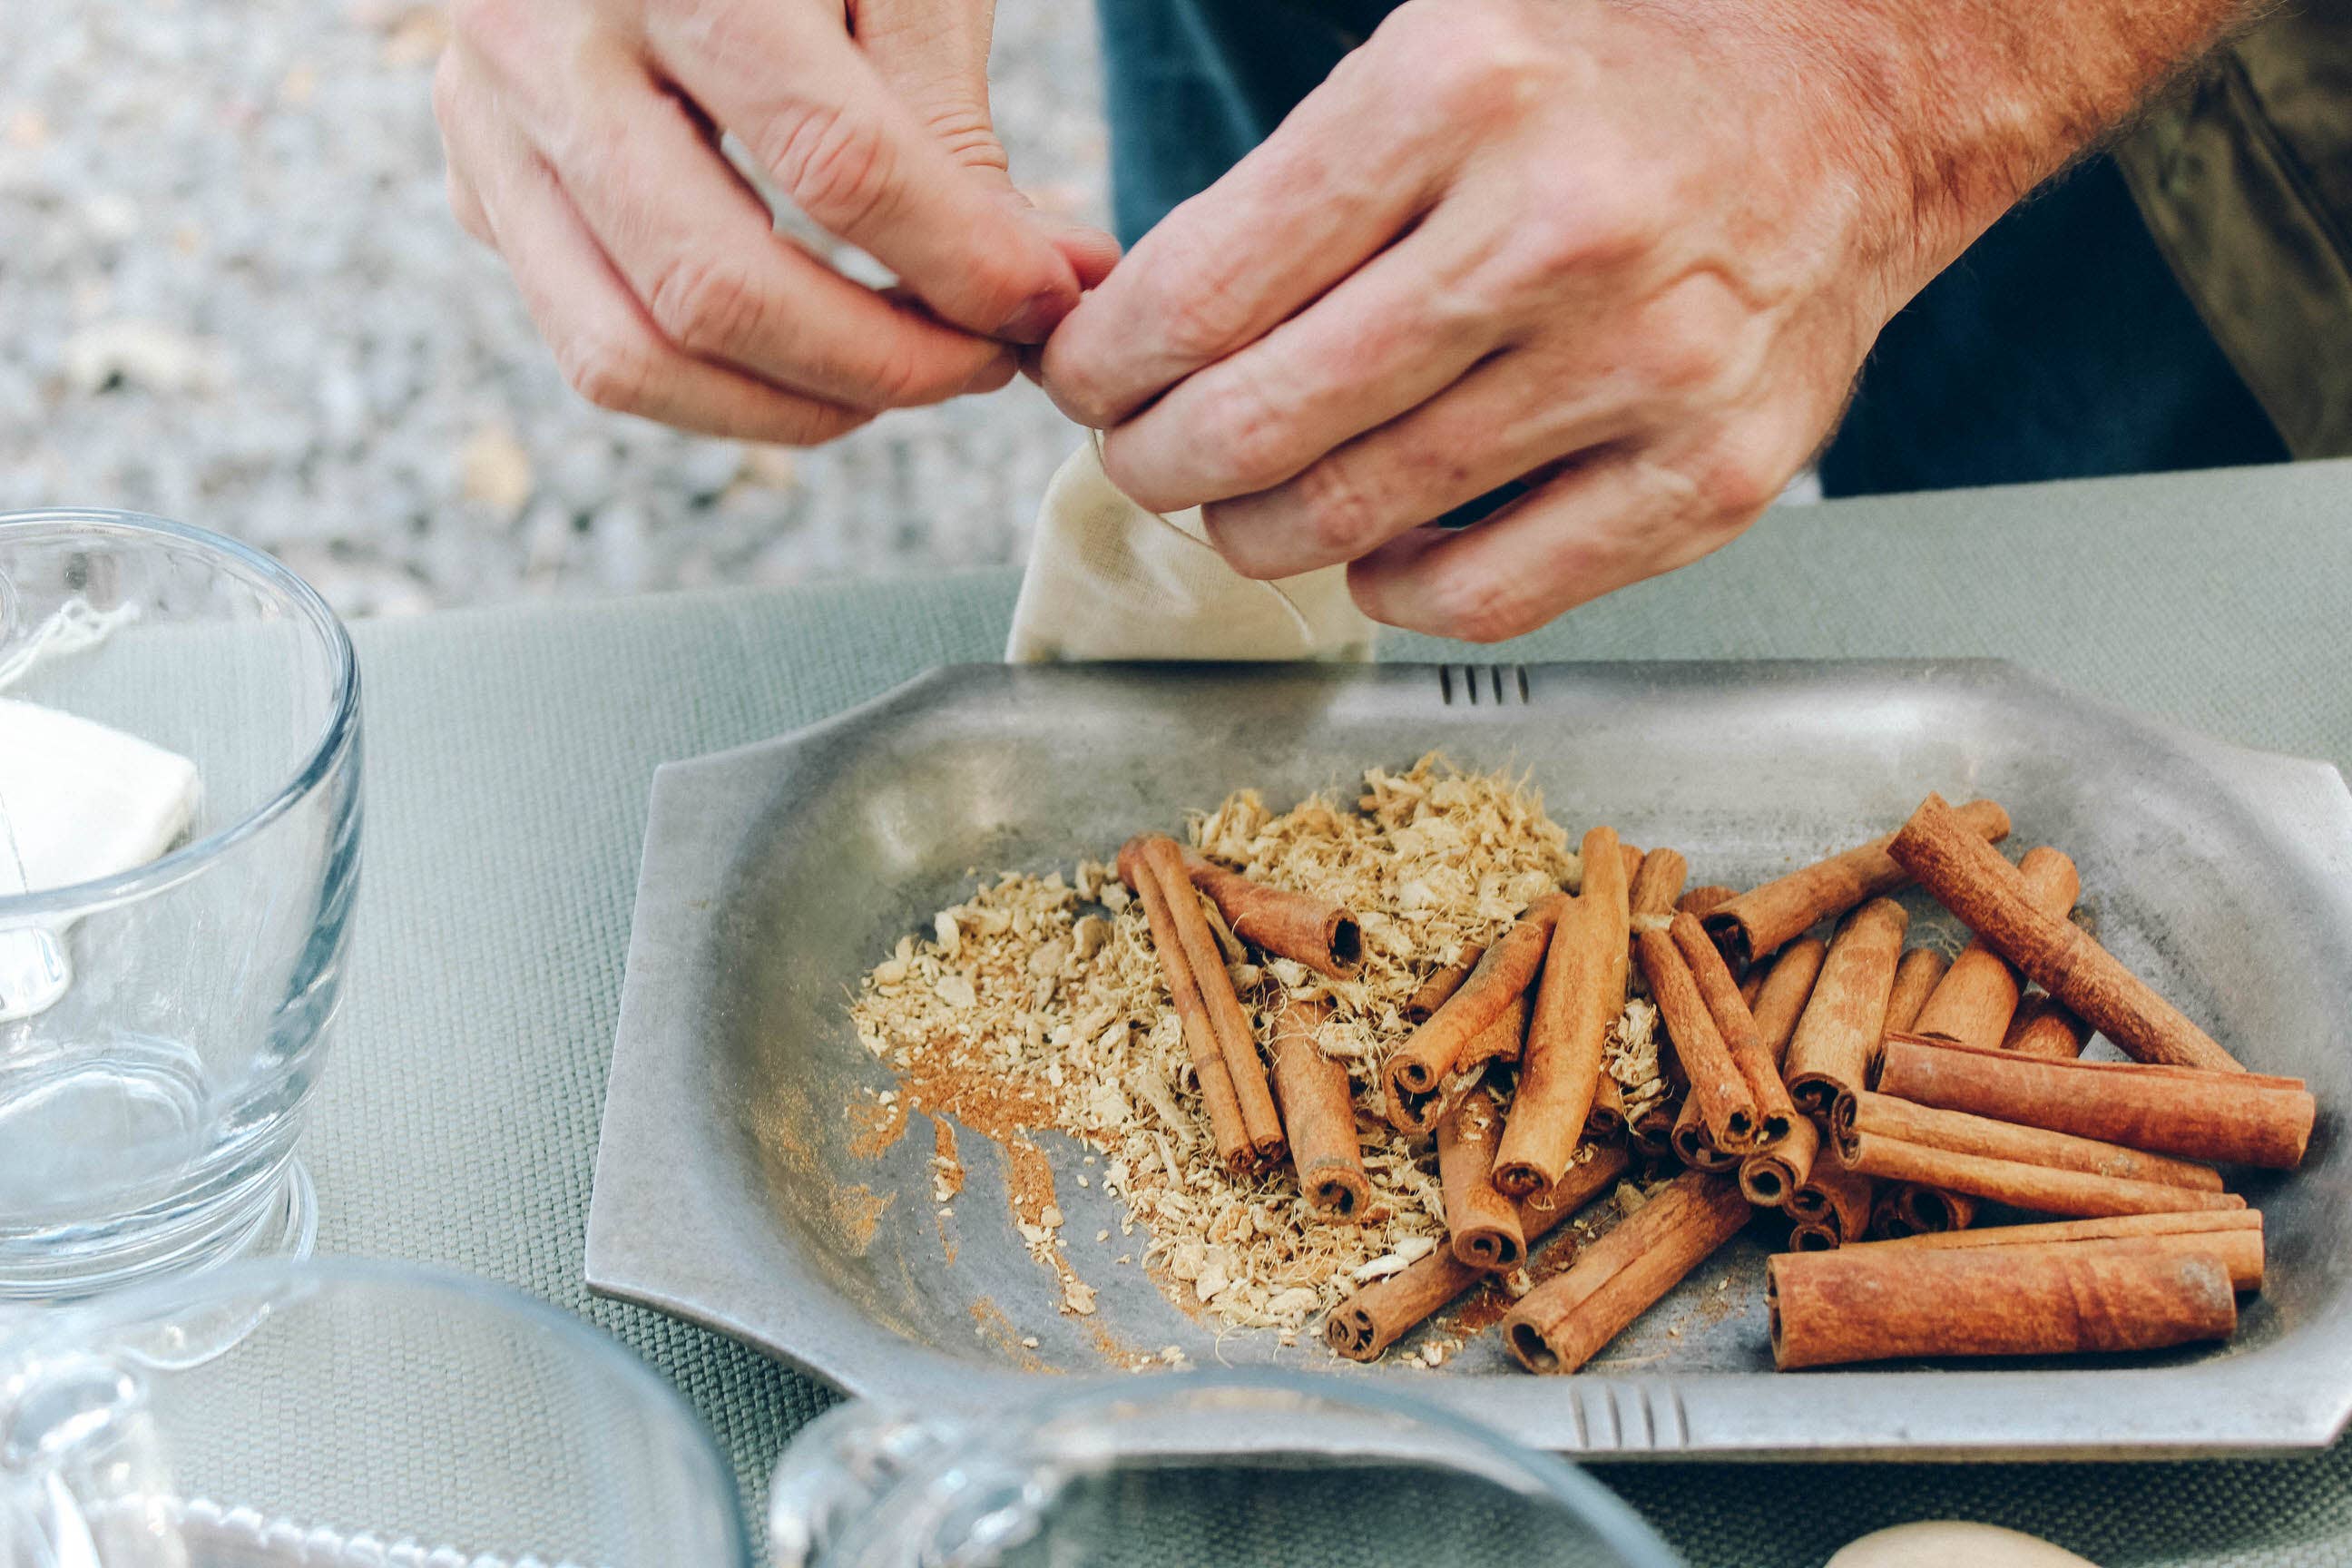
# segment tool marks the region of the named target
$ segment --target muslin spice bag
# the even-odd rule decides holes
[[[1071,660],[1366,660],[1372,656],[1375,626],[1350,600],[1341,565],[1268,583],[1244,578],[1229,567],[1206,539],[1198,508],[1164,517],[1134,503],[1104,474],[1097,435],[1066,461],[1049,486],[1016,605],[1005,658],[1010,662]]]

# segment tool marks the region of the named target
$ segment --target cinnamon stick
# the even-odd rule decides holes
[[[2006,1050],[1986,1050],[1893,1035],[1886,1041],[1877,1084],[1881,1092],[1912,1101],[2209,1163],[2292,1169],[2302,1161],[2315,1119],[2315,1102],[2300,1079],[2236,1071],[2211,1071],[2171,1066],[2034,1058]]]
[[[1515,1268],[1526,1257],[1527,1244],[1517,1203],[1497,1190],[1491,1180],[1496,1147],[1502,1130],[1502,1117],[1491,1092],[1482,1087],[1469,1091],[1440,1124],[1437,1132],[1438,1162],[1451,1251],[1459,1261],[1485,1271]]]
[[[1756,1022],[1720,955],[1695,916],[1682,912],[1674,918],[1669,932],[1685,961],[1725,1045],[1738,1069],[1758,1109],[1755,1142],[1759,1149],[1769,1149],[1787,1140],[1799,1118],[1780,1072],[1779,1065],[1763,1040]]]
[[[1737,1172],[1741,1156],[1719,1149],[1706,1126],[1702,1107],[1690,1097],[1686,1089],[1669,1136],[1669,1147],[1681,1163],[1694,1170],[1710,1173]]]
[[[1201,999],[1228,1074],[1255,1160],[1261,1165],[1281,1161],[1287,1148],[1252,1026],[1234,990],[1223,955],[1185,872],[1180,846],[1163,835],[1147,835],[1131,841],[1135,868],[1145,879],[1156,880],[1184,963]],[[1125,848],[1120,857],[1123,866],[1129,858]]]
[[[2210,1167],[2092,1139],[1912,1102],[1883,1093],[1864,1091],[1839,1103],[1832,1116],[1832,1128],[1842,1143],[1856,1134],[1880,1134],[1910,1143],[2095,1174],[2211,1191],[2222,1190],[2222,1177]]]
[[[1817,1159],[1804,1183],[1791,1193],[1783,1207],[1799,1224],[1824,1228],[1837,1245],[1859,1243],[1871,1229],[1876,1186],[1869,1178],[1844,1169],[1834,1157]]]
[[[1880,898],[1853,911],[1835,936],[1781,1066],[1795,1106],[1811,1116],[1826,1117],[1835,1099],[1863,1087],[1868,1063],[1881,1034],[1908,917],[1901,905]]]
[[[2081,1018],[2037,989],[2021,1005],[2000,1047],[2023,1057],[2062,1060],[2079,1058],[2093,1032]]]
[[[1589,830],[1581,843],[1584,872],[1581,890],[1556,922],[1528,1028],[1520,1077],[1494,1164],[1494,1184],[1508,1196],[1524,1197],[1544,1191],[1559,1179],[1582,1138],[1602,1073],[1607,1035],[1623,1009],[1626,998],[1630,891],[1615,832],[1605,826]]]
[[[1653,848],[1643,856],[1629,887],[1629,905],[1633,915],[1665,917],[1673,915],[1689,869],[1685,857],[1670,847]]]
[[[1587,1114],[1583,1135],[1588,1142],[1603,1142],[1618,1138],[1627,1131],[1622,1088],[1604,1068],[1598,1078],[1592,1100]]]
[[[1890,845],[1890,855],[1990,946],[2139,1061],[2181,1064],[2217,1071],[2243,1070],[2233,1057],[2132,973],[2080,927],[2033,904],[2015,869],[1974,834],[1939,796],[1930,795]]]
[[[1475,1066],[1491,1061],[1517,1062],[1521,1058],[1530,1006],[1527,997],[1516,998],[1498,1018],[1464,1048],[1454,1068],[1456,1074],[1462,1073]]]
[[[1759,1033],[1777,1065],[1783,1065],[1790,1043],[1815,985],[1827,952],[1827,944],[1818,938],[1807,937],[1785,946],[1769,965],[1752,1007]]]
[[[1880,1245],[1935,1250],[2065,1243],[2078,1246],[2126,1241],[2155,1251],[2209,1254],[2219,1258],[2230,1274],[2233,1287],[2242,1292],[2260,1290],[2264,1274],[2263,1221],[2259,1210],[2246,1209],[2179,1214],[2138,1215],[1923,1234]]]
[[[1776,1365],[1783,1370],[1908,1357],[1983,1356],[2148,1350],[2230,1336],[2236,1325],[2236,1303],[2228,1269],[2212,1255],[2189,1256],[2119,1242],[2096,1246],[2031,1245],[1990,1248],[1843,1247],[1833,1252],[1778,1254],[1767,1260],[1767,1307]]]
[[[1906,1029],[1947,975],[1948,961],[1936,949],[1922,947],[1905,952],[1898,962],[1889,996],[1885,1026],[1888,1029]]]
[[[1306,893],[1272,888],[1217,864],[1196,852],[1186,849],[1182,856],[1183,868],[1194,886],[1214,902],[1234,933],[1243,941],[1278,956],[1289,958],[1331,978],[1349,978],[1360,968],[1363,953],[1361,929],[1354,914],[1342,905]]]
[[[1362,1288],[1327,1314],[1323,1328],[1326,1343],[1339,1354],[1362,1363],[1376,1359],[1387,1347],[1470,1288],[1492,1277],[1486,1271],[1460,1262],[1448,1247],[1441,1246],[1396,1274]],[[1529,1247],[1618,1181],[1630,1163],[1625,1149],[1597,1148],[1591,1157],[1577,1163],[1550,1193],[1520,1206],[1521,1227]],[[1552,1248],[1573,1247],[1573,1239],[1563,1237]]]
[[[1965,1232],[1973,1226],[1976,1212],[1976,1199],[1967,1194],[1914,1184],[1904,1184],[1892,1193],[1893,1206],[1908,1233],[1924,1235]]]
[[[1754,1148],[1761,1113],[1746,1078],[1721,1035],[1689,966],[1675,939],[1668,932],[1651,931],[1639,933],[1638,947],[1643,972],[1687,1085],[1685,1114],[1703,1123],[1708,1143],[1719,1153],[1737,1155]]]
[[[1353,1091],[1346,1066],[1322,1052],[1317,1032],[1332,1009],[1328,1000],[1286,997],[1276,1019],[1273,1037],[1274,1085],[1301,1192],[1315,1217],[1333,1223],[1360,1224],[1371,1199],[1356,1131]]]
[[[1752,1014],[1772,964],[1769,960],[1751,968],[1746,977],[1739,982],[1738,994]]]
[[[2243,1199],[2233,1194],[2106,1176],[1913,1143],[1877,1133],[1857,1132],[1834,1139],[1837,1158],[1845,1168],[1884,1183],[1909,1182],[2001,1203],[2030,1212],[2072,1217],[2243,1207]]]
[[[1527,997],[1516,998],[1492,1024],[1463,1047],[1445,1079],[1428,1095],[1408,1094],[1399,1100],[1392,1091],[1385,1108],[1391,1123],[1399,1130],[1415,1137],[1433,1134],[1463,1090],[1477,1082],[1477,1068],[1492,1061],[1517,1062],[1521,1058],[1530,1005]]]
[[[1651,1159],[1664,1158],[1675,1154],[1672,1136],[1685,1102],[1684,1096],[1677,1092],[1668,1094],[1655,1100],[1629,1121],[1627,1131],[1635,1152]]]
[[[1740,895],[1704,918],[1706,930],[1723,950],[1728,964],[1737,973],[1826,919],[1838,916],[1900,886],[1911,875],[1888,854],[1895,835],[1887,835],[1804,868]],[[2008,834],[2009,815],[1995,802],[1979,799],[1960,808],[1958,815],[1968,828],[1984,839],[1998,841]]]
[[[1675,908],[1678,911],[1686,911],[1704,917],[1728,903],[1738,896],[1736,889],[1722,885],[1709,884],[1689,889],[1675,900]]]
[[[1408,999],[1402,1011],[1406,1021],[1417,1025],[1426,1022],[1461,986],[1486,951],[1486,944],[1471,943],[1465,945],[1459,959],[1431,973]]]
[[[1390,1119],[1402,1131],[1421,1131],[1412,1124],[1414,1104],[1436,1094],[1465,1047],[1495,1023],[1533,984],[1545,961],[1556,923],[1570,901],[1564,894],[1549,894],[1534,900],[1482,955],[1466,978],[1391,1057],[1382,1072]]]
[[[1872,1204],[1866,1238],[1875,1240],[1904,1238],[1918,1233],[1916,1228],[1902,1212],[1899,1201],[1901,1185],[1896,1184],[1874,1184]]]
[[[1752,1212],[1735,1184],[1724,1177],[1694,1172],[1678,1176],[1599,1240],[1583,1249],[1571,1268],[1522,1297],[1503,1321],[1506,1342],[1521,1363],[1537,1373],[1571,1373],[1581,1367],[1615,1336],[1740,1230]]]
[[[1157,958],[1177,1015],[1221,1162],[1233,1171],[1246,1170],[1260,1163],[1244,1123],[1234,1087],[1200,990],[1195,984],[1160,883],[1143,864],[1135,840],[1120,850],[1118,868],[1143,907]],[[1221,978],[1226,973],[1221,964],[1216,972]]]
[[[1750,1203],[1762,1207],[1780,1207],[1807,1182],[1817,1162],[1821,1145],[1820,1129],[1809,1117],[1794,1117],[1790,1129],[1779,1142],[1746,1155],[1738,1163],[1740,1188]]]
[[[2017,970],[1977,935],[1968,944],[1927,1004],[1910,1021],[1889,1017],[1889,1028],[1991,1048],[2000,1046],[2021,1000],[2021,980]],[[2046,845],[2029,851],[2017,866],[2027,900],[2042,913],[2063,920],[2073,908],[2080,889],[2080,879],[2072,858]]]

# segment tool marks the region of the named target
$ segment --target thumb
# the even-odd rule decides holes
[[[1111,235],[1061,213],[1042,208],[1013,184],[1006,154],[993,127],[986,68],[992,33],[992,0],[866,0],[852,9],[852,34],[886,85],[928,129],[954,161],[993,195],[1016,206],[1075,268],[1081,289],[1095,288],[1119,257],[1119,247]]]

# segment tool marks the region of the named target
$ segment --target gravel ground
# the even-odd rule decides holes
[[[443,25],[436,8],[398,0],[75,0],[68,5],[11,5],[0,25],[0,510],[72,504],[143,510],[224,530],[281,554],[349,615],[392,614],[522,596],[604,595],[719,582],[778,583],[1018,560],[1045,479],[1076,435],[1025,383],[989,398],[890,415],[830,447],[799,453],[688,437],[587,406],[562,385],[497,261],[463,236],[447,215],[427,86]],[[1042,202],[1103,223],[1105,159],[1089,6],[1074,0],[1001,0],[995,103],[1017,175]]]

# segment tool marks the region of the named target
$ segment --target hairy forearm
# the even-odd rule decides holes
[[[1933,270],[1948,262],[2009,206],[2126,119],[2143,100],[2262,6],[2257,0],[1887,0],[1824,8],[1796,0],[1785,9],[1807,52],[1838,75],[1864,114],[1884,129],[1885,148],[1925,265]]]

